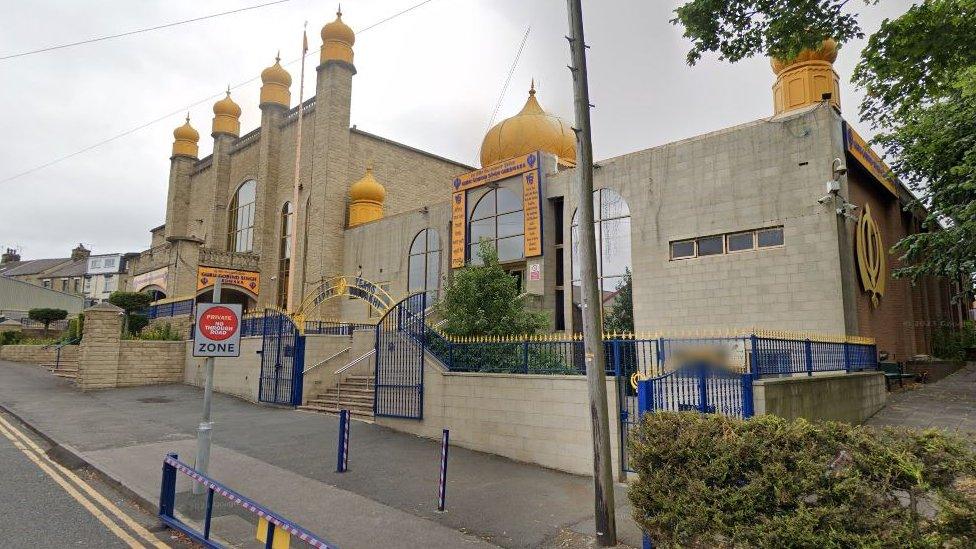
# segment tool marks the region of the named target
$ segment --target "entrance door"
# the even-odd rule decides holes
[[[392,417],[414,419],[423,419],[423,373],[425,352],[424,348],[426,333],[425,315],[426,303],[426,293],[417,293],[406,298],[388,311],[377,326],[376,331],[374,415],[380,417]]]
[[[259,389],[259,401],[276,404],[297,406],[302,404],[302,387],[304,363],[304,349],[305,339],[287,313],[272,309],[266,309],[263,320],[262,343],[262,362]]]

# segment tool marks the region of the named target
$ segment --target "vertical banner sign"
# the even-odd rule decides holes
[[[194,330],[193,357],[240,357],[240,349],[242,305],[238,304],[201,303],[197,305],[196,325]]]
[[[535,257],[542,254],[542,237],[540,207],[540,189],[537,171],[531,171],[523,174],[524,238],[524,252],[526,257]]]
[[[452,238],[451,242],[452,258],[452,268],[460,268],[464,266],[465,262],[466,234],[466,208],[465,191],[453,193],[452,200]]]

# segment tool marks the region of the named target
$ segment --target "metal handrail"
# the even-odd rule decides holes
[[[346,347],[323,360],[310,367],[302,371],[303,376],[312,370],[333,359],[346,352],[350,351],[352,347]]]
[[[334,372],[334,375],[338,375],[345,372],[349,369],[362,361],[375,353],[375,348],[370,350],[366,353],[347,364]]]

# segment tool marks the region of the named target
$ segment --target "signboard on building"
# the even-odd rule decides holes
[[[899,194],[894,176],[887,165],[859,134],[845,121],[844,126],[844,144],[847,154],[867,171],[886,189],[897,198]]]
[[[198,304],[194,331],[193,352],[193,357],[240,357],[240,349],[242,305],[238,304],[228,304],[210,303],[208,304]]]
[[[529,154],[513,158],[482,169],[459,175],[453,181],[451,247],[451,268],[459,268],[464,266],[467,247],[467,206],[466,193],[475,188],[509,178],[521,176],[523,193],[524,229],[524,243],[525,257],[535,257],[542,254],[541,194],[540,152],[534,152]]]
[[[168,267],[164,267],[158,269],[137,275],[132,278],[132,290],[138,292],[150,286],[155,286],[165,292],[167,288],[167,281]]]
[[[236,270],[204,266],[199,266],[197,277],[197,291],[212,287],[218,278],[222,281],[223,285],[237,286],[257,295],[259,294],[260,284],[260,273],[251,271]]]

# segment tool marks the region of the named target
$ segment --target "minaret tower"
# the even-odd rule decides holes
[[[229,87],[227,88],[226,97],[216,102],[213,107],[214,117],[212,121],[212,130],[211,134],[214,140],[212,159],[211,176],[213,180],[213,192],[212,203],[221,206],[214,210],[211,227],[207,238],[208,244],[219,249],[227,242],[227,208],[231,197],[236,189],[231,188],[230,173],[230,151],[235,140],[239,137],[240,125],[241,107],[233,101]]]
[[[191,191],[189,180],[191,171],[198,158],[198,144],[200,136],[199,132],[190,125],[190,118],[188,113],[185,123],[173,131],[174,139],[172,150],[167,202],[165,234],[167,238],[189,236],[188,219],[189,204]]]

